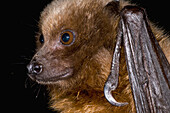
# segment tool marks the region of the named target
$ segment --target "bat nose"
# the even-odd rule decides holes
[[[35,61],[31,62],[31,63],[27,65],[28,73],[31,75],[38,75],[42,73],[43,69],[43,68],[42,64],[39,63]]]

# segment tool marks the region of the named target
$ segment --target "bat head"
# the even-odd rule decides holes
[[[117,6],[115,1],[114,3],[116,7],[110,7],[113,6],[108,4],[101,0],[96,1],[88,0],[54,0],[51,4],[47,6],[41,14],[39,26],[40,30],[37,36],[37,52],[33,57],[30,63],[27,67],[30,78],[41,84],[53,84],[57,85],[62,88],[69,88],[82,85],[82,84],[95,85],[95,87],[103,87],[109,73],[110,69],[112,55],[115,40],[118,17],[113,14],[114,16],[110,17],[108,13],[117,11]]]

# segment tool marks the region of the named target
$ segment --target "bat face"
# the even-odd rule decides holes
[[[79,83],[89,76],[95,70],[89,70],[89,68],[84,69],[84,67],[88,67],[88,65],[91,65],[90,61],[95,55],[99,53],[99,51],[104,49],[110,55],[113,47],[114,37],[116,32],[112,32],[116,30],[116,22],[111,21],[104,9],[103,3],[93,1],[87,4],[80,0],[78,4],[76,1],[69,1],[54,2],[50,5],[42,12],[40,20],[40,32],[37,38],[37,52],[32,59],[29,65],[27,66],[29,73],[30,78],[36,81],[41,84],[57,84],[66,87],[66,86],[70,87],[69,84]],[[86,69],[86,73],[82,72]],[[93,9],[91,5],[89,4],[93,4]],[[109,58],[109,65],[111,61]],[[102,53],[106,55],[108,54]]]

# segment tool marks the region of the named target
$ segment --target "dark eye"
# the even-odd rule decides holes
[[[41,34],[39,38],[39,41],[42,45],[44,42],[44,36]]]
[[[75,33],[71,30],[66,30],[62,32],[60,36],[60,42],[65,45],[69,45],[73,43],[75,39]]]

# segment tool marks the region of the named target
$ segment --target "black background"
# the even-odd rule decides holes
[[[1,37],[1,46],[2,54],[0,54],[6,58],[2,58],[1,63],[1,67],[3,67],[1,76],[5,76],[5,81],[2,77],[1,81],[2,85],[1,86],[1,93],[5,95],[0,99],[6,101],[3,103],[6,112],[12,111],[13,112],[21,112],[25,113],[29,112],[46,113],[53,113],[48,107],[48,96],[45,90],[44,86],[37,85],[36,83],[30,81],[27,76],[27,71],[26,66],[29,62],[34,53],[35,45],[34,38],[35,34],[38,30],[37,26],[39,18],[40,13],[47,4],[51,2],[51,0],[11,0],[1,4],[1,7],[5,7],[1,11],[1,19],[3,19],[1,24],[6,26],[2,27],[1,25]],[[167,33],[170,31],[169,23],[170,18],[169,13],[170,9],[169,2],[162,1],[158,0],[159,1],[152,0],[153,2],[150,0],[132,0],[133,3],[137,3],[138,5],[143,7],[146,9],[149,19],[161,27],[164,28]]]

